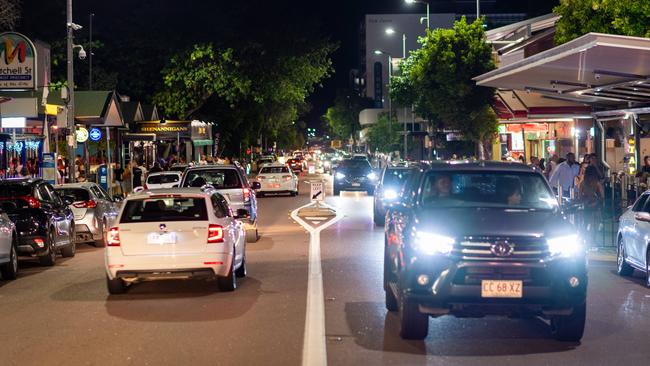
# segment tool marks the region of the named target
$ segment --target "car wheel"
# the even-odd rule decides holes
[[[244,255],[242,262],[240,266],[235,272],[235,274],[237,278],[241,278],[246,277],[247,273],[246,262],[246,256]]]
[[[111,279],[107,276],[106,275],[106,280],[108,292],[113,295],[125,293],[128,287],[124,280],[120,278]]]
[[[225,292],[230,292],[235,290],[237,286],[235,273],[234,272],[234,255],[232,260],[230,268],[227,277],[220,277],[217,279],[218,285],[219,290]]]
[[[56,251],[56,246],[54,238],[54,228],[50,228],[47,237],[47,243],[46,243],[48,250],[46,255],[39,257],[39,264],[46,266],[51,266],[55,265],[57,252]]]
[[[633,274],[634,270],[626,261],[626,256],[623,239],[622,237],[618,239],[617,258],[617,271],[619,275],[624,276],[629,276]]]
[[[11,246],[9,262],[6,263],[0,266],[0,273],[4,280],[12,280],[16,279],[18,271],[18,262],[15,244],[15,239]]]
[[[246,242],[251,242],[253,243],[258,241],[259,237],[258,231],[257,227],[253,229],[246,230]]]
[[[74,257],[76,253],[76,234],[74,228],[74,223],[72,223],[71,226],[69,234],[69,239],[70,243],[66,247],[62,248],[61,253],[63,257]]]
[[[646,255],[646,286],[649,287],[650,287],[650,250],[649,250]]]
[[[551,319],[551,326],[552,332],[555,338],[560,341],[577,342],[583,337],[586,319],[586,301],[580,305],[574,307],[572,314],[567,316],[556,316]]]
[[[422,314],[419,310],[418,305],[410,302],[402,294],[399,301],[400,335],[403,339],[418,340],[424,340],[428,334],[428,328],[429,316],[426,314]]]
[[[100,231],[102,235],[101,239],[94,242],[94,246],[97,248],[105,247],[106,231],[107,225],[106,220],[103,220],[102,223],[101,229]]]

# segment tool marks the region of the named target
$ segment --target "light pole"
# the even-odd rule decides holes
[[[476,19],[478,20],[480,16],[480,0],[476,0]]]
[[[92,77],[93,75],[92,71],[93,43],[93,39],[92,41],[93,33],[93,29],[92,27],[93,23],[94,13],[90,13],[89,18],[89,55],[88,53],[89,59],[89,90],[93,90],[92,81]]]
[[[74,48],[80,48],[79,55],[80,59],[85,59],[86,53],[81,45],[74,45],[73,41],[74,37],[73,31],[83,29],[80,25],[73,23],[72,14],[72,0],[67,0],[67,20],[66,24],[67,30],[67,87],[68,91],[67,106],[67,127],[70,134],[68,138],[68,159],[69,163],[68,168],[68,175],[71,182],[74,180],[74,173],[73,169],[74,161],[74,148],[76,136],[74,121],[74,59]]]
[[[404,1],[408,4],[413,4],[418,3],[427,5],[426,6],[426,17],[420,20],[421,24],[423,19],[426,19],[426,24],[427,24],[426,28],[429,29],[430,27],[430,8],[429,1],[427,0],[406,0]]]

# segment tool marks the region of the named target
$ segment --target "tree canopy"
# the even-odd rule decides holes
[[[383,113],[379,117],[377,122],[370,127],[369,127],[367,135],[367,140],[371,150],[386,153],[397,150],[399,150],[400,137],[398,133],[400,126],[395,119],[391,122],[387,113]]]
[[[565,43],[590,32],[617,34],[631,36],[650,37],[650,2],[635,0],[560,0],[560,4],[552,10],[562,17],[557,21],[555,39],[557,44]]]
[[[372,101],[366,98],[363,98],[351,90],[347,89],[339,89],[337,93],[333,106],[329,107],[322,118],[331,134],[335,138],[345,140],[351,138],[356,142],[357,133],[361,130],[359,119],[359,115],[362,110],[371,107]]]

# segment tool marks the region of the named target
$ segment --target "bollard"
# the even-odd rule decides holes
[[[626,175],[622,175],[621,178],[621,207],[625,207],[627,203],[627,192],[628,180]]]
[[[558,191],[558,199],[560,207],[564,206],[563,205],[563,190],[561,185],[558,181],[557,193]]]

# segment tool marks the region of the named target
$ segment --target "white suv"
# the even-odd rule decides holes
[[[239,220],[249,215],[246,209],[240,209],[234,214],[225,198],[210,186],[203,188],[180,188],[145,191],[130,195],[124,202],[115,226],[108,230],[106,244],[105,259],[108,293],[117,294],[126,292],[128,285],[141,279],[170,278],[216,277],[219,289],[223,291],[233,291],[236,287],[236,277],[244,277],[246,273],[246,238],[244,226]]]

